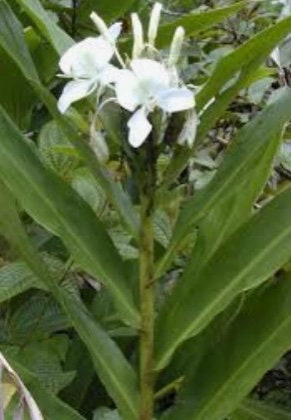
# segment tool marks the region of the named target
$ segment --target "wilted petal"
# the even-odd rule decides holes
[[[143,85],[144,87],[154,93],[162,89],[168,88],[170,84],[170,76],[167,70],[162,64],[150,59],[136,59],[131,61],[131,67],[133,71],[136,75],[139,80]]]
[[[143,103],[142,93],[140,89],[138,81],[134,73],[129,70],[120,70],[119,73],[116,85],[116,94],[118,103],[124,108],[130,111],[134,111],[137,107],[139,105]]]
[[[59,65],[64,74],[70,75],[77,78],[91,78],[96,77],[101,68],[110,61],[114,53],[113,47],[101,36],[97,38],[89,37],[73,46],[68,50],[65,53],[60,60]]]
[[[193,93],[189,89],[185,88],[172,88],[165,90],[159,94],[157,99],[160,107],[165,111],[170,113],[177,112],[193,108],[195,106],[195,102]]]
[[[61,95],[58,102],[58,108],[61,113],[65,113],[66,111],[72,103],[81,99],[89,95],[96,88],[96,84],[92,83],[92,81],[84,80],[78,81],[71,81],[65,86]]]
[[[129,142],[132,146],[136,148],[141,146],[148,136],[152,129],[152,125],[150,123],[147,118],[146,112],[144,108],[142,108],[135,112],[128,122],[129,132]]]

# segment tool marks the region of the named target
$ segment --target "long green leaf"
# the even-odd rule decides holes
[[[198,109],[201,110],[210,100],[214,99],[214,101],[203,113],[201,117],[194,149],[202,142],[208,131],[212,127],[241,89],[248,83],[254,72],[266,59],[274,48],[278,44],[290,33],[291,17],[287,18],[264,30],[246,42],[241,46],[221,59],[218,63],[213,73],[197,95],[196,99]],[[172,183],[186,166],[189,159],[193,154],[193,150],[183,149],[172,161],[165,174],[164,187]]]
[[[0,42],[5,51],[9,50],[9,55],[14,57],[13,59],[19,67],[25,67],[30,77],[36,80],[39,80],[39,78],[32,59],[29,52],[28,48],[25,42],[22,27],[18,20],[14,18],[10,8],[4,0],[0,0]]]
[[[178,229],[182,223],[192,227],[192,219],[198,229],[197,240],[189,262],[186,266],[183,277],[176,287],[175,292],[168,301],[165,311],[170,310],[176,305],[180,304],[191,288],[195,277],[199,275],[199,271],[207,263],[216,250],[251,214],[252,208],[256,198],[261,191],[270,173],[273,158],[281,141],[281,131],[284,124],[291,116],[288,107],[290,103],[290,92],[288,88],[278,101],[264,111],[254,120],[242,129],[234,143],[230,149],[215,178],[203,191],[197,193],[186,206],[181,214]],[[184,225],[180,229],[185,234]]]
[[[288,411],[265,402],[258,401],[248,398],[242,402],[235,412],[230,416],[230,420],[291,420],[291,413]]]
[[[91,209],[72,189],[42,165],[24,138],[4,111],[0,109],[0,122],[1,132],[0,143],[1,147],[0,162],[0,177],[2,177],[29,214],[41,224],[62,238],[76,260],[95,277],[106,284],[110,289],[125,320],[131,324],[136,326],[138,322],[138,313],[133,301],[133,294],[126,280],[124,265],[111,240]]]
[[[235,181],[233,185],[236,185],[244,175],[244,168],[245,160],[243,156],[248,154],[248,159],[252,159],[252,148],[255,151],[257,144],[245,151],[243,147],[239,152],[242,156],[233,159],[230,152],[230,159],[226,159],[213,180],[206,188],[199,192],[186,204],[185,208],[181,213],[175,227],[170,245],[167,251],[158,264],[157,269],[157,276],[161,276],[172,260],[179,246],[191,227],[195,226],[206,213],[211,211],[214,205],[217,205],[217,200],[221,200],[228,193],[230,186],[229,182]],[[289,116],[287,115],[278,123],[282,125]],[[236,153],[236,147],[231,148],[234,154]],[[289,26],[291,23],[291,19],[290,17]],[[273,124],[270,130],[273,130]],[[237,164],[237,160],[239,160],[239,164]]]
[[[290,275],[282,278],[278,283],[264,291],[260,291],[248,301],[240,315],[235,320],[222,340],[213,347],[204,357],[200,365],[193,375],[190,374],[184,389],[181,393],[181,401],[171,414],[165,416],[166,420],[181,418],[189,420],[220,420],[225,417],[237,407],[240,402],[251,390],[267,370],[271,368],[290,347],[291,343],[290,331],[291,325],[291,298]],[[263,418],[268,420],[268,415]]]
[[[243,290],[253,287],[266,280],[291,257],[291,215],[289,210],[291,203],[291,189],[280,195],[261,211],[254,216],[228,239],[218,250],[197,277],[193,276],[192,288],[180,299],[160,315],[157,331],[157,345],[156,368],[160,369],[166,365],[176,348],[186,339],[197,334]]]
[[[181,18],[177,19],[170,23],[162,25],[159,30],[157,41],[158,48],[162,48],[167,46],[171,43],[175,29],[179,26],[183,26],[185,30],[187,37],[191,36],[200,32],[220,22],[245,7],[247,3],[243,0],[232,5],[221,8],[214,10],[203,12],[188,14]]]
[[[35,23],[39,30],[50,42],[59,55],[63,54],[64,52],[74,44],[74,40],[62,30],[48,14],[43,7],[41,3],[37,0],[16,0],[20,6],[24,11]]]
[[[90,353],[97,372],[106,387],[108,392],[116,403],[124,417],[130,420],[136,420],[138,403],[138,398],[137,379],[133,369],[127,361],[121,351],[113,340],[102,329],[87,310],[83,303],[70,293],[60,287],[50,275],[45,265],[33,248],[17,214],[11,194],[4,185],[0,182],[0,229],[7,239],[16,249],[38,279],[42,283],[50,290],[67,315],[72,324],[87,347]]]
[[[105,0],[98,0],[97,2],[94,0],[83,0],[80,5],[80,9],[78,15],[81,18],[88,18],[92,10],[97,12],[103,19],[110,22],[116,19],[119,19],[126,14],[129,10],[136,2],[136,0],[121,0],[117,1],[115,0],[111,1]]]

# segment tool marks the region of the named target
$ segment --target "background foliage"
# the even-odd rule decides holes
[[[156,327],[155,369],[158,373],[155,392],[156,418],[194,420],[291,419],[290,388],[291,309],[290,268],[291,244],[290,182],[291,162],[290,134],[291,96],[288,79],[291,55],[289,39],[291,16],[279,21],[282,6],[279,2],[255,2],[164,0],[164,12],[158,39],[158,46],[167,50],[175,28],[182,23],[188,33],[182,56],[181,71],[186,82],[201,87],[196,96],[198,111],[202,111],[196,141],[191,150],[175,145],[175,139],[181,127],[179,116],[171,119],[165,139],[165,147],[158,160],[157,206],[154,217],[157,322]],[[151,2],[139,0],[100,1],[90,0],[0,0],[0,197],[0,324],[0,349],[31,392],[46,419],[132,420],[137,418],[139,399],[137,366],[138,352],[137,336],[140,318],[137,277],[138,263],[139,198],[136,181],[128,165],[130,153],[126,145],[123,117],[113,105],[104,107],[102,119],[110,150],[110,160],[102,166],[89,147],[87,122],[91,111],[90,101],[81,101],[64,117],[57,112],[56,101],[64,83],[58,75],[58,57],[76,41],[97,33],[88,16],[94,9],[109,23],[121,18],[124,25],[123,52],[128,54],[131,43],[130,12],[134,10],[147,22]],[[7,418],[12,418],[18,405],[17,389],[13,388],[5,406]],[[279,43],[282,65],[279,69],[269,55]],[[1,377],[4,384],[10,383],[9,378]]]

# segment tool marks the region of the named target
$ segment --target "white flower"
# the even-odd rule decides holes
[[[114,45],[102,36],[94,37],[90,37],[76,44],[67,50],[60,60],[59,65],[65,76],[74,79],[66,85],[58,102],[58,107],[60,112],[64,113],[72,103],[86,97],[98,88],[102,88],[116,80],[119,70],[109,63],[115,52]],[[108,29],[110,35],[115,42],[121,31],[121,23],[116,23]]]
[[[120,70],[116,84],[116,94],[118,103],[128,111],[135,112],[128,122],[129,132],[129,143],[134,147],[139,147],[145,141],[152,129],[152,126],[146,117],[157,107],[168,113],[177,112],[193,108],[195,104],[193,93],[187,88],[183,86],[173,85],[169,71],[164,65],[153,60],[144,58],[132,60],[130,64],[131,70]]]

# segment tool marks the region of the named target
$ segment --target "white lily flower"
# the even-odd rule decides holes
[[[98,88],[102,89],[107,85],[115,81],[118,76],[119,69],[109,63],[115,52],[114,45],[102,36],[94,37],[90,37],[76,44],[67,50],[60,60],[59,65],[65,77],[74,79],[66,85],[58,102],[58,107],[60,112],[64,113],[72,103],[81,99],[89,95]],[[119,36],[122,27],[121,23],[116,23],[107,29],[114,43]]]
[[[135,112],[128,122],[129,132],[129,143],[136,148],[142,145],[152,130],[152,126],[148,119],[148,114],[156,108],[160,108],[167,113],[172,113],[194,108],[195,102],[193,93],[187,88],[183,86],[173,85],[169,71],[164,65],[153,60],[144,58],[132,60],[130,66],[132,70],[120,70],[116,85],[116,94],[118,103],[128,111]]]

